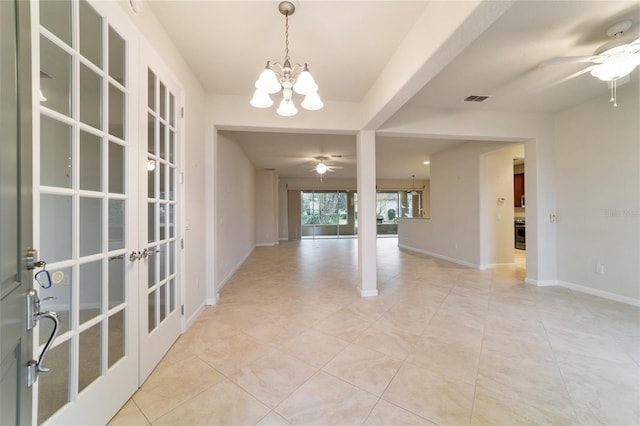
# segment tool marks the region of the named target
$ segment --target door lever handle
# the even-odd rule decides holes
[[[40,355],[36,364],[38,372],[48,372],[50,369],[43,366],[44,359],[50,349],[53,342],[57,336],[58,331],[60,322],[59,320],[59,316],[56,312],[50,311],[44,312],[39,312],[35,314],[35,320],[38,321],[44,318],[49,319],[54,322],[54,327],[51,334],[46,343],[41,354]]]
[[[40,312],[41,301],[36,291],[32,289],[27,292],[27,330],[33,329],[38,321],[42,319],[48,319],[52,321],[54,326],[52,331],[37,361],[32,359],[27,364],[27,384],[30,388],[35,382],[39,372],[46,372],[50,370],[43,365],[44,360],[58,334],[60,323],[59,316],[56,312],[50,311]]]

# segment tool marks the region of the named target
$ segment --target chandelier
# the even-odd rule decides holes
[[[278,114],[282,116],[295,116],[298,112],[292,98],[293,92],[305,96],[301,104],[306,110],[319,110],[324,106],[317,92],[318,87],[309,71],[306,63],[303,65],[299,64],[291,65],[289,55],[289,27],[288,18],[295,13],[295,5],[289,1],[282,1],[277,8],[285,17],[285,57],[283,63],[268,61],[265,68],[255,83],[256,90],[250,102],[252,106],[259,108],[267,108],[273,105],[273,101],[269,95],[282,91],[282,99],[277,110]]]

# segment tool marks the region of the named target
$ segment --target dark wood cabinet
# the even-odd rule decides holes
[[[514,175],[514,207],[523,207],[524,201],[525,178],[524,173],[519,173]]]

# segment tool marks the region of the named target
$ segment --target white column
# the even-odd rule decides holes
[[[357,180],[358,202],[358,260],[359,282],[358,289],[362,297],[378,296],[377,282],[376,235],[376,174],[375,131],[364,130],[357,134]]]

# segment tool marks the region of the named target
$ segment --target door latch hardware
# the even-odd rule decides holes
[[[150,257],[155,255],[155,254],[160,252],[160,250],[150,250],[145,248],[141,253],[140,257],[145,258]]]
[[[25,262],[27,270],[33,270],[40,267],[44,268],[47,264],[43,261],[38,261],[38,254],[37,250],[33,249],[27,249],[25,255]]]
[[[51,369],[44,367],[44,360],[54,341],[58,332],[60,323],[58,313],[51,311],[40,312],[41,302],[36,291],[32,289],[27,293],[27,330],[33,329],[38,321],[42,319],[48,319],[54,322],[54,326],[52,332],[44,346],[43,350],[39,356],[37,361],[32,359],[27,364],[27,384],[30,388],[37,379],[38,373],[43,372],[47,372]]]

